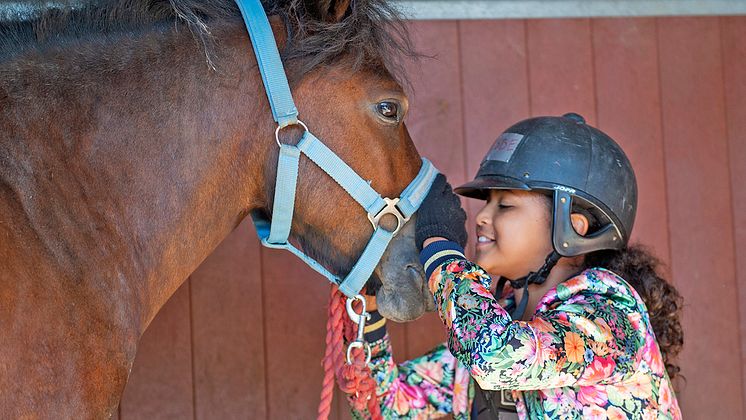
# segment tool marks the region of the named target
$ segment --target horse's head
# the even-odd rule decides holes
[[[286,22],[291,27],[283,29],[291,36],[285,47],[286,66],[294,81],[292,91],[302,120],[313,133],[384,197],[398,197],[419,172],[421,160],[403,122],[408,106],[407,98],[401,86],[391,74],[388,54],[406,43],[388,6],[382,1],[344,1],[322,1],[323,7],[317,10],[304,9],[304,13],[288,15],[288,9],[279,10],[284,19],[272,19],[276,28]],[[334,273],[343,277],[351,270],[371,236],[373,229],[365,211],[331,178],[305,157],[300,164],[292,234],[304,251]],[[414,220],[410,220],[393,240],[367,285],[369,291],[377,292],[379,310],[388,318],[401,321],[412,320],[422,315],[432,302],[418,258],[418,251],[414,241]],[[276,150],[269,155],[265,181],[267,191],[274,190]],[[301,129],[292,127],[282,131],[283,142],[293,142]],[[390,230],[397,225],[394,216],[384,216],[380,224]],[[309,23],[312,15],[318,18]]]
[[[407,99],[398,84],[377,74],[362,71],[352,74],[331,76],[327,71],[305,79],[296,89],[299,107],[309,128],[363,178],[371,181],[371,186],[385,197],[398,197],[417,174],[422,162],[402,121],[407,109]],[[373,231],[365,211],[353,200],[326,174],[307,159],[301,165],[297,199],[296,234],[304,249],[334,272],[341,275],[348,273],[366,245]],[[432,302],[418,258],[418,253],[414,240],[414,222],[412,218],[393,240],[368,285],[368,291],[377,291],[379,309],[387,318],[404,321],[418,318]],[[394,216],[386,216],[380,221],[385,228],[392,229],[397,225]]]

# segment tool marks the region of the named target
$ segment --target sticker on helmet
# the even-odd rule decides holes
[[[503,133],[495,142],[489,151],[486,157],[486,160],[494,160],[508,162],[525,135],[514,133]]]
[[[576,194],[576,190],[572,188],[559,185],[558,185],[553,188],[556,190],[557,190],[569,193],[570,194]]]

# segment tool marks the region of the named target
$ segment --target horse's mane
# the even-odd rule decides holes
[[[214,22],[240,18],[240,14],[234,0],[70,0],[64,1],[31,0],[33,1],[0,3],[0,9],[4,9],[5,21],[0,20],[0,56],[30,48],[42,48],[85,36],[111,36],[144,31],[163,25],[186,26],[205,47],[208,60],[213,46],[211,28]],[[343,57],[350,60],[354,69],[363,66],[382,66],[398,74],[398,57],[414,55],[404,26],[396,9],[387,0],[351,0],[351,6],[341,21],[336,22],[326,18],[331,0],[261,0],[268,15],[280,15],[287,26],[289,41],[282,52],[284,60],[297,60],[299,75],[304,74],[321,65],[329,65]],[[13,16],[12,8],[18,11],[16,18],[8,20],[8,16]]]

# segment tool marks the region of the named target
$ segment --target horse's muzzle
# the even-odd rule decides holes
[[[423,315],[425,311],[435,309],[432,295],[428,289],[423,269],[419,261],[419,253],[414,241],[414,230],[416,214],[414,215],[401,230],[390,244],[373,275],[380,280],[381,285],[376,294],[378,310],[386,318],[394,321],[401,322],[411,321]]]

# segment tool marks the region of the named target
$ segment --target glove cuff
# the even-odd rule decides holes
[[[422,250],[424,241],[431,237],[442,237],[447,239],[450,241],[458,243],[462,248],[466,246],[466,236],[459,234],[459,232],[455,232],[447,226],[440,224],[431,224],[433,225],[418,226],[416,233],[416,244],[419,250]]]
[[[386,319],[377,311],[371,311],[370,314],[371,318],[369,319],[364,331],[364,337],[367,342],[374,342],[381,339],[385,336],[386,332]]]

